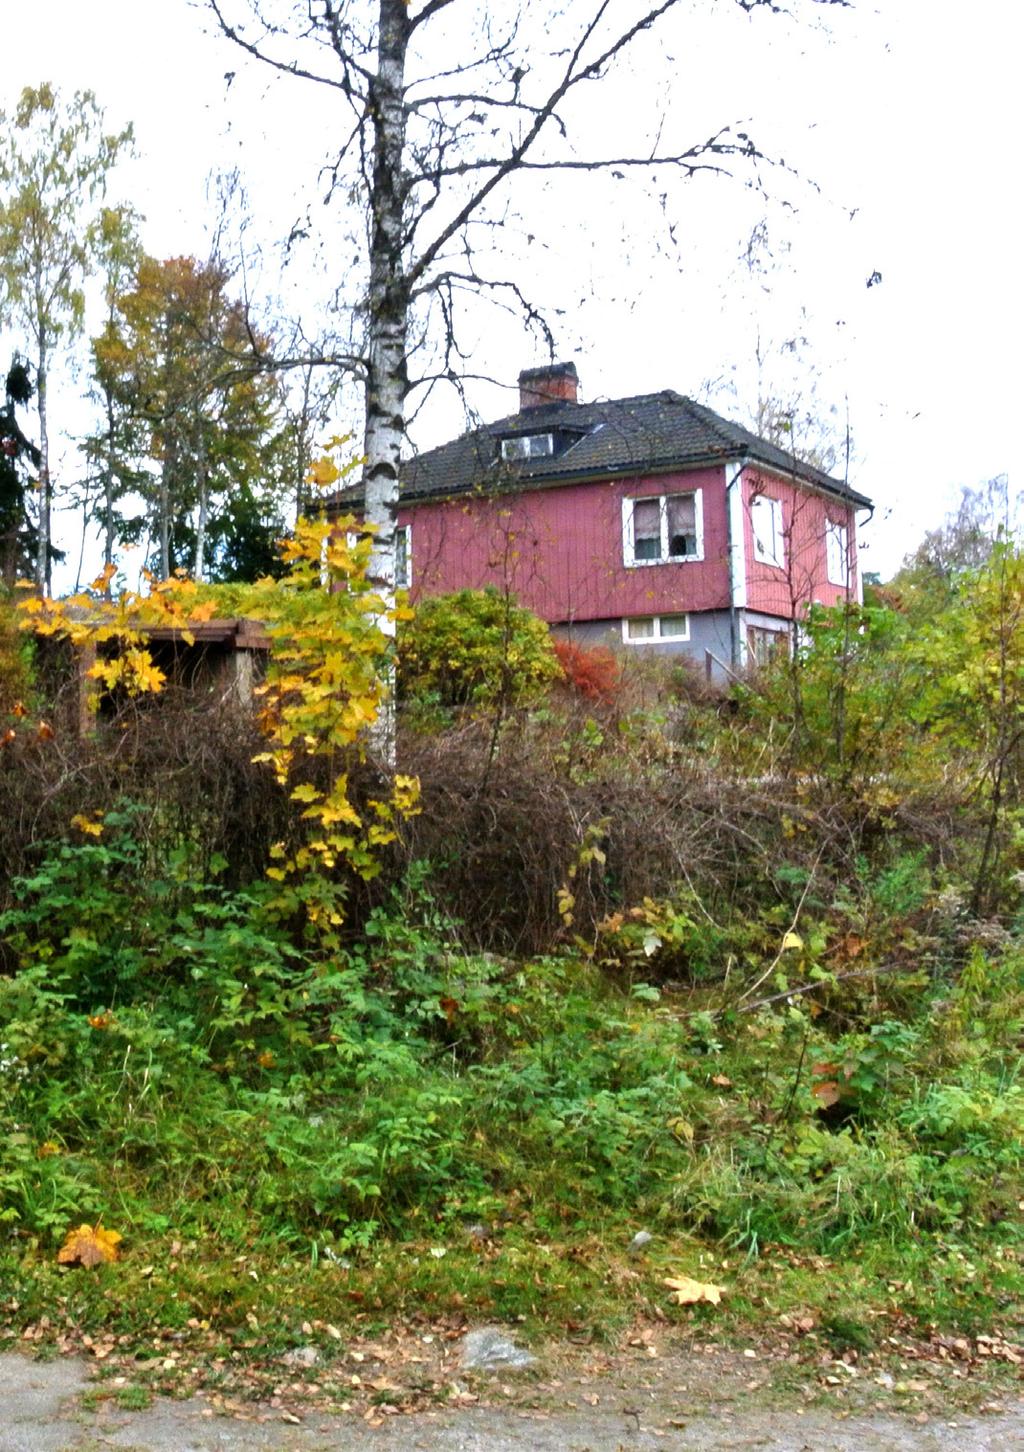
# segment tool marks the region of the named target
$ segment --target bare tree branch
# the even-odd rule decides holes
[[[648,11],[613,42],[593,61],[578,69],[584,51],[608,10],[611,0],[602,0],[572,50],[560,81],[537,112],[533,122],[523,138],[498,165],[490,177],[470,197],[452,220],[423,252],[409,271],[409,280],[412,284],[423,274],[446,243],[482,205],[493,190],[519,167],[561,101],[575,85],[598,76],[611,60],[629,45],[637,36],[653,27],[658,19],[674,7],[679,0],[662,0],[661,4]]]
[[[254,59],[283,74],[345,92],[347,88],[345,81],[309,70],[295,62],[280,61],[259,48],[258,43],[247,40],[237,28],[229,22],[223,12],[221,0],[206,0],[217,20],[223,35]]]
[[[452,0],[428,0],[427,4],[411,19],[411,26],[414,30],[452,2]]]

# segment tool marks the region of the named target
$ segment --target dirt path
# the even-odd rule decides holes
[[[393,1415],[360,1416],[252,1405],[222,1416],[205,1396],[183,1401],[160,1398],[141,1411],[125,1410],[110,1387],[91,1381],[92,1366],[72,1357],[37,1362],[17,1353],[0,1354],[0,1452],[232,1452],[255,1448],[259,1452],[384,1452],[384,1448],[408,1452],[511,1452],[511,1448],[543,1452],[644,1452],[648,1449],[702,1449],[757,1449],[762,1452],[1000,1452],[1024,1449],[1024,1401],[1005,1397],[983,1414],[934,1410],[905,1413],[851,1405],[780,1407],[740,1394],[734,1366],[675,1358],[666,1361],[655,1378],[638,1373],[589,1380],[544,1406],[497,1382],[494,1390],[513,1404]]]

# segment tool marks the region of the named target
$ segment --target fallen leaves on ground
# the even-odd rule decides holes
[[[85,1223],[68,1231],[64,1244],[57,1256],[58,1262],[65,1264],[77,1264],[92,1268],[101,1264],[114,1262],[118,1257],[118,1246],[122,1239],[120,1233],[105,1228],[98,1222],[95,1227]]]
[[[707,1283],[701,1282],[686,1276],[665,1278],[663,1282],[672,1292],[671,1299],[681,1305],[694,1304],[702,1302],[718,1305],[726,1288]]]

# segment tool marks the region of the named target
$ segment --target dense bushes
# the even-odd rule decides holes
[[[958,978],[937,960],[930,975],[909,952],[902,976],[905,1010],[898,1020],[876,1000],[858,1025],[838,988],[854,947],[837,908],[803,925],[795,962],[778,963],[763,1007],[745,997],[753,963],[767,967],[784,932],[771,913],[710,927],[677,910],[675,946],[703,954],[712,984],[686,1000],[663,999],[639,974],[654,955],[627,933],[613,973],[584,958],[510,959],[466,952],[417,871],[370,916],[358,941],[328,964],[311,965],[267,914],[264,891],[233,892],[196,877],[176,855],[155,857],[140,814],[129,809],[106,817],[101,838],[52,850],[18,887],[18,905],[0,918],[18,972],[0,980],[1,1215],[12,1227],[56,1234],[71,1220],[102,1215],[113,1201],[141,1228],[162,1220],[182,1235],[216,1234],[355,1249],[378,1235],[414,1233],[417,1223],[486,1216],[524,1199],[540,1225],[620,1211],[669,1233],[704,1233],[751,1252],[772,1241],[826,1254],[938,1232],[962,1236],[1012,1232],[1024,1152],[1024,1097],[1000,1065],[1024,1026],[1024,956],[1016,945],[973,957]],[[778,997],[780,973],[826,989],[816,1015],[807,996]],[[671,924],[654,916],[641,927],[671,943]],[[623,925],[605,928],[603,952]]]
[[[607,707],[615,703],[622,675],[622,663],[609,647],[585,647],[568,639],[554,639],[554,650],[565,679],[574,691],[586,701]]]
[[[187,853],[199,868],[219,859],[230,882],[240,885],[262,877],[272,843],[288,833],[292,816],[286,797],[263,766],[252,761],[262,741],[249,712],[230,702],[199,701],[191,692],[168,689],[158,705],[129,703],[94,734],[82,737],[58,716],[51,730],[39,731],[41,716],[34,714],[15,722],[14,738],[0,754],[0,908],[8,901],[13,877],[34,870],[43,843],[81,840],[81,830],[72,825],[74,818],[94,818],[125,798],[146,816],[146,835],[157,850],[177,848]]]
[[[493,589],[463,590],[452,595],[427,598],[418,606],[413,619],[400,627],[398,646],[398,690],[403,699],[446,709],[465,706],[518,708],[537,702],[560,672],[547,627],[534,614],[518,606],[512,598]]]
[[[963,627],[940,661],[942,621],[916,631],[888,613],[819,614],[809,624],[809,649],[717,697],[650,669],[603,701],[550,681],[555,657],[528,621],[520,686],[509,676],[509,601],[478,601],[497,634],[467,629],[461,686],[441,674],[412,689],[413,713],[399,713],[398,762],[421,782],[421,810],[375,844],[383,872],[370,882],[339,862],[330,881],[347,896],[345,922],[311,939],[264,871],[305,841],[307,804],[322,788],[310,765],[297,792],[251,761],[260,743],[246,718],[173,696],[105,722],[84,741],[20,716],[0,762],[5,878],[0,894],[0,1214],[19,1236],[51,1236],[114,1205],[127,1228],[206,1236],[232,1254],[257,1242],[357,1256],[373,1241],[441,1235],[464,1222],[529,1216],[531,1236],[618,1219],[756,1255],[767,1243],[811,1255],[923,1254],[924,1237],[941,1237],[947,1255],[1016,1254],[1024,1116],[1014,1068],[1024,1024],[1020,811],[1014,639]],[[339,756],[314,768],[346,773],[346,806],[372,821],[380,772]],[[1010,632],[1010,575],[977,597],[1002,632]],[[496,652],[504,662],[497,675],[472,673]]]

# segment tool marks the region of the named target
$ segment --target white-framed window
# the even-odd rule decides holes
[[[622,622],[623,641],[627,644],[647,644],[660,641],[684,641],[689,639],[689,620],[687,614],[667,614],[664,615],[624,618]]]
[[[411,525],[397,525],[395,532],[395,588],[400,589],[410,589],[412,577],[411,558]]]
[[[394,539],[394,568],[396,589],[410,589],[412,581],[412,572],[411,525],[396,525]],[[361,539],[366,538],[366,534],[351,530],[346,532],[346,541],[349,548],[354,549]]]
[[[509,462],[551,456],[554,451],[554,438],[551,432],[533,435],[522,435],[504,439],[501,443],[501,455],[503,460]]]
[[[844,589],[848,589],[850,582],[849,539],[847,526],[827,519],[825,535],[827,580],[831,583]]]
[[[691,493],[623,499],[623,543],[624,561],[627,566],[639,566],[699,560],[703,558],[702,491],[697,490]]]
[[[782,568],[785,562],[784,519],[782,501],[758,494],[753,500],[750,508],[755,560]]]

